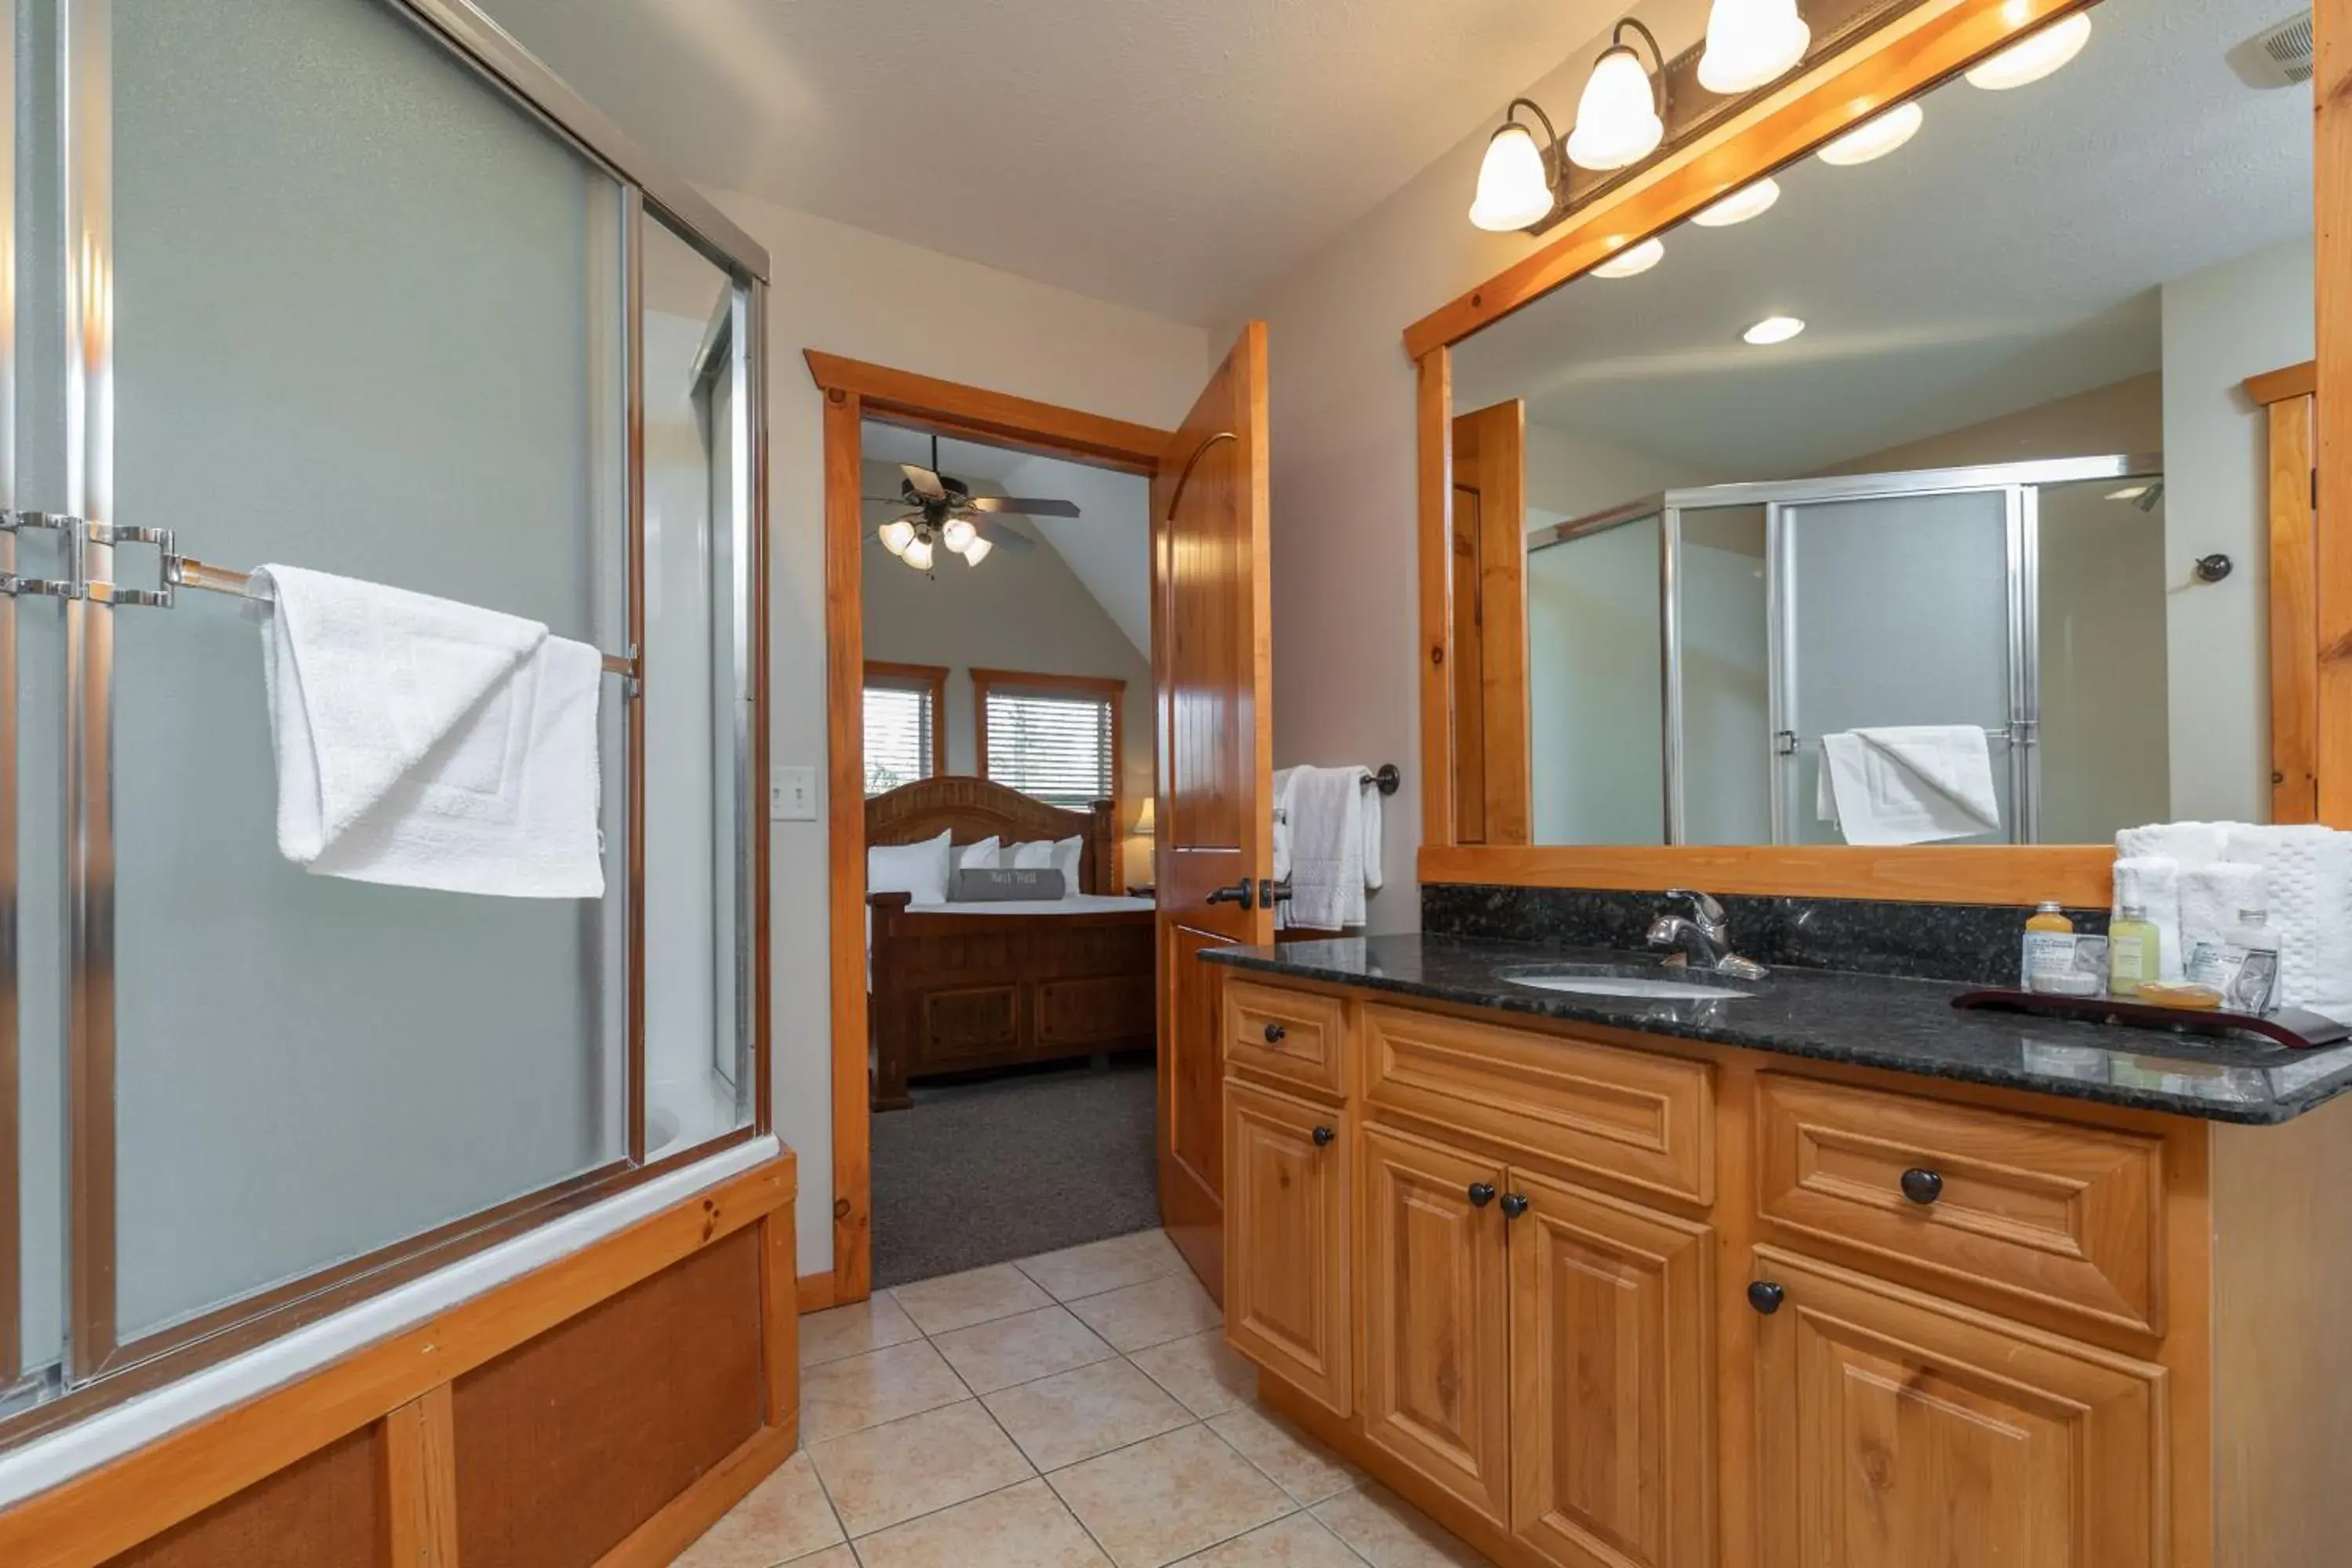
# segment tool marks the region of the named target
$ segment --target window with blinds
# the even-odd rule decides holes
[[[940,721],[933,689],[929,683],[886,681],[869,678],[864,690],[864,742],[865,794],[870,797],[930,776],[935,752],[935,727]]]
[[[1116,703],[1109,695],[1076,691],[1026,690],[992,686],[985,693],[984,719],[988,778],[1058,807],[1085,810],[1096,800],[1113,798],[1116,763]]]

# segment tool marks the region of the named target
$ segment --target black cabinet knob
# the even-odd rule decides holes
[[[1500,1205],[1507,1219],[1516,1219],[1528,1211],[1528,1201],[1523,1194],[1511,1193],[1503,1194]]]
[[[1318,1125],[1312,1130],[1311,1136],[1314,1144],[1318,1147],[1328,1146],[1335,1137],[1334,1130],[1329,1127]]]
[[[1467,1189],[1467,1197],[1473,1206],[1482,1208],[1494,1200],[1497,1188],[1492,1184],[1480,1182],[1470,1184]]]
[[[1785,1289],[1777,1282],[1759,1280],[1750,1283],[1747,1289],[1747,1298],[1751,1308],[1759,1314],[1769,1316],[1778,1311],[1783,1303],[1785,1297]]]
[[[1943,1179],[1937,1172],[1925,1168],[1914,1167],[1904,1172],[1900,1179],[1900,1186],[1905,1196],[1915,1204],[1927,1205],[1937,1202],[1943,1189]]]
[[[1286,1036],[1286,1030],[1283,1025],[1277,1022],[1268,1022],[1263,1027],[1263,1037],[1268,1045],[1278,1045]]]

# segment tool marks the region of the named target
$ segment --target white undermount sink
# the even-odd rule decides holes
[[[1512,984],[1544,990],[1587,994],[1667,1001],[1714,1001],[1748,997],[1752,993],[1699,980],[1654,978],[1603,972],[1563,970],[1555,972],[1516,973],[1506,976]]]

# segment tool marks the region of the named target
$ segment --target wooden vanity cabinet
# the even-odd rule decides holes
[[[2337,1310],[2352,1286],[2352,1241],[2325,1194],[2352,1188],[2352,1107],[2326,1107],[2284,1127],[2231,1126],[1595,1028],[1511,1021],[1370,993],[1234,975],[1225,983],[1228,1338],[1262,1369],[1261,1395],[1507,1568],[1894,1568],[2004,1563],[2063,1568],[2333,1568],[2352,1531],[2352,1345]]]

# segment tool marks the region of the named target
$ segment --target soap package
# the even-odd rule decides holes
[[[2021,988],[2032,993],[2095,997],[2105,992],[2110,948],[2105,934],[2027,931],[2022,942]]]

